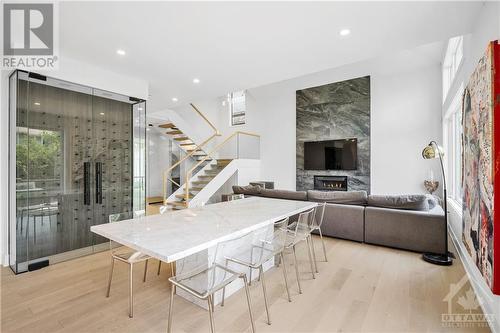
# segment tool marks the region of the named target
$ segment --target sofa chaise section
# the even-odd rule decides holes
[[[440,206],[436,206],[432,209],[427,211],[419,211],[368,206],[365,209],[365,229],[364,241],[367,243],[392,247],[419,252],[423,252],[444,253],[446,248],[444,235],[445,231],[444,216],[444,211]]]

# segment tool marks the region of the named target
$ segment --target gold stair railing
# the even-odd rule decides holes
[[[260,135],[252,133],[241,131],[236,131],[215,147],[202,159],[190,169],[186,172],[185,181],[185,191],[184,195],[185,195],[184,199],[187,205],[189,198],[189,187],[190,179],[194,170],[200,166],[203,162],[210,158],[214,160],[213,154],[216,152],[234,137],[241,134],[244,135],[252,136],[260,138]]]
[[[199,145],[193,142],[195,148],[177,162],[171,166],[163,172],[163,201],[166,206],[166,201],[168,197],[167,188],[167,182],[171,182],[180,188],[182,186],[169,177],[169,175],[174,168],[178,166],[184,161],[190,157],[192,157],[196,152],[201,151],[201,148],[207,144],[216,137],[221,135],[219,131],[207,117],[191,102],[190,105],[205,121],[214,131],[214,133]]]

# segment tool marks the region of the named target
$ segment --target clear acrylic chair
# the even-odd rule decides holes
[[[297,263],[296,250],[296,245],[301,242],[305,241],[307,245],[308,255],[313,279],[315,279],[315,270],[313,265],[311,245],[310,242],[311,235],[310,231],[311,229],[310,227],[315,211],[316,210],[312,209],[310,210],[299,214],[298,220],[289,226],[288,231],[288,235],[285,246],[285,249],[291,249],[293,253],[294,257],[294,263],[299,293],[302,294],[302,291],[300,283],[299,272]]]
[[[170,333],[172,330],[174,296],[176,292],[176,288],[180,288],[191,295],[199,299],[207,301],[210,323],[210,329],[212,333],[215,333],[215,325],[213,316],[214,308],[214,294],[224,288],[232,282],[239,279],[243,280],[251,323],[252,333],[255,329],[251,304],[247,278],[246,274],[237,272],[229,268],[225,259],[229,253],[234,253],[251,245],[250,239],[253,235],[249,233],[244,235],[218,244],[213,254],[208,251],[204,251],[180,260],[176,261],[176,275],[168,279],[172,283],[167,332]]]
[[[325,260],[325,262],[328,262],[324,240],[322,234],[321,227],[324,219],[324,215],[326,207],[326,203],[323,203],[318,205],[315,209],[315,211],[311,225],[310,224],[311,233],[317,231],[320,237],[322,244],[323,252]],[[315,254],[314,240],[313,242],[314,237],[311,237],[311,245],[313,253],[313,257],[315,264],[316,272],[318,272],[317,266],[316,253]]]
[[[317,231],[320,237],[322,244],[325,261],[326,262],[328,261],[326,253],[326,249],[322,235],[321,226],[323,222],[326,205],[326,203],[323,203],[318,205],[318,206],[314,208],[314,212],[311,216],[311,219],[309,223],[309,233],[313,234],[313,232]],[[314,265],[316,273],[319,273],[317,266],[317,262],[315,249],[314,242],[314,237],[311,236],[310,239]],[[289,225],[290,230],[291,229],[295,228],[296,221]]]
[[[251,274],[253,269],[259,269],[259,280],[261,280],[268,323],[270,326],[271,322],[263,267],[265,263],[279,255],[283,265],[283,272],[285,284],[285,288],[287,293],[288,299],[291,303],[291,299],[289,291],[286,269],[284,262],[283,252],[287,238],[287,226],[290,218],[285,219],[274,223],[274,228],[265,227],[262,232],[256,232],[257,237],[247,253],[239,253],[239,256],[235,255],[226,257],[226,262],[232,262],[248,268]],[[221,307],[224,306],[225,288],[223,288]]]
[[[112,240],[110,241],[111,259],[111,266],[106,297],[110,297],[110,292],[115,260],[125,263],[129,265],[129,317],[133,318],[133,270],[134,264],[145,261],[143,280],[145,283],[147,273],[148,261],[151,257],[140,252],[121,248],[115,251]],[[125,212],[123,213],[113,214],[109,216],[109,222],[111,223],[134,218],[139,216],[142,214],[135,214],[132,212]]]

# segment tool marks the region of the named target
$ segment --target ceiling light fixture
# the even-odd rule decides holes
[[[342,36],[346,36],[350,34],[352,32],[348,29],[342,29],[341,31],[340,29],[339,35]]]
[[[174,97],[172,99],[173,102],[178,102],[178,98]]]
[[[39,102],[34,102],[34,105],[40,106],[42,104]]]
[[[101,112],[100,115],[103,116],[106,114],[103,112]]]
[[[121,56],[123,56],[127,53],[122,49],[117,49],[116,53]]]
[[[193,83],[197,84],[201,82],[200,81],[198,78],[194,78],[193,81]]]

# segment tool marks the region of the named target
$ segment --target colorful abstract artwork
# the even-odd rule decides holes
[[[464,244],[485,280],[494,293],[499,293],[500,276],[496,279],[496,270],[500,269],[500,263],[495,266],[495,244],[500,236],[500,231],[495,228],[495,198],[494,193],[495,187],[500,186],[500,178],[498,178],[499,184],[495,184],[495,175],[498,171],[495,144],[496,139],[495,126],[495,113],[500,113],[499,105],[500,95],[495,83],[499,78],[500,73],[496,73],[499,47],[498,42],[491,42],[488,47],[486,52],[479,62],[466,87],[463,98],[463,176],[462,183],[463,193],[463,232],[462,236]]]

